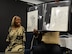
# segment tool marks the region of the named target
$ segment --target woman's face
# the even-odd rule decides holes
[[[20,17],[16,17],[14,22],[15,26],[19,27],[21,24],[21,18]]]

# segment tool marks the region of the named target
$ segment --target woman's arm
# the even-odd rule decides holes
[[[9,42],[10,37],[9,39],[9,34],[8,35],[6,41],[7,42]],[[8,33],[10,33],[11,29],[11,26],[8,31]]]
[[[8,34],[6,41],[7,42],[9,42],[9,36]]]

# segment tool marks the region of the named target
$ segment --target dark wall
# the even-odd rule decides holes
[[[26,29],[26,12],[27,4],[26,4],[23,2],[18,1],[14,0],[0,0],[0,51],[4,51],[8,44],[5,42],[7,41],[5,41],[8,33],[8,29],[11,23],[11,20],[14,15],[17,15],[21,17],[22,19],[22,24]]]

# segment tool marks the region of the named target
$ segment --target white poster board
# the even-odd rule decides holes
[[[31,32],[35,29],[38,29],[38,10],[33,10],[35,11],[28,12],[27,15],[27,32]]]
[[[51,11],[51,15],[49,28],[48,30],[57,31],[67,31],[68,29],[68,16],[69,10],[69,6],[66,6],[62,7],[52,7]]]

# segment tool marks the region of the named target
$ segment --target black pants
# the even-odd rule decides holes
[[[33,49],[33,54],[62,54],[61,51],[60,46],[57,44],[49,44],[41,43],[41,44],[34,48]]]

